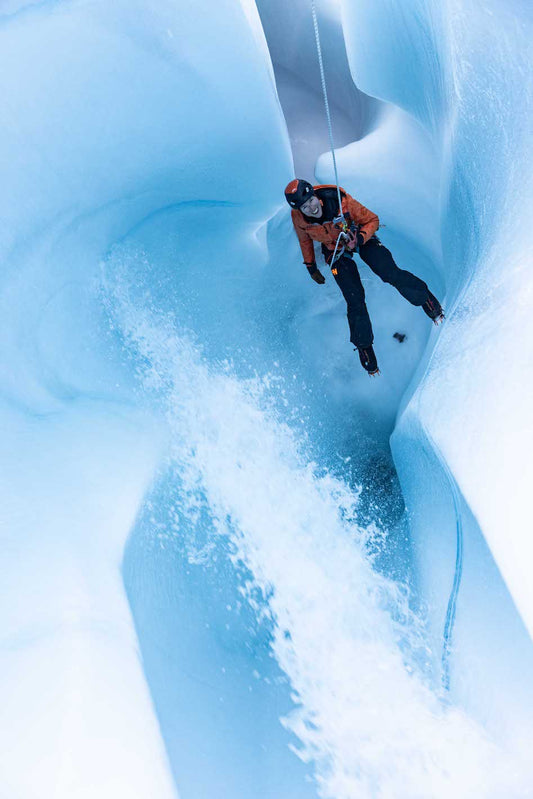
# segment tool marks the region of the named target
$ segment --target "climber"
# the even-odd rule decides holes
[[[309,274],[315,282],[322,284],[326,281],[316,265],[313,241],[320,242],[323,255],[346,301],[351,341],[357,349],[362,366],[371,375],[379,374],[376,356],[373,348],[373,331],[365,301],[365,293],[357,267],[353,259],[354,252],[358,252],[361,258],[383,281],[392,285],[412,304],[421,307],[429,318],[437,325],[445,318],[440,304],[423,281],[409,272],[398,268],[390,252],[375,235],[379,225],[378,217],[339,187],[342,206],[339,210],[337,185],[321,185],[313,186],[305,180],[295,179],[289,183],[285,190],[285,197],[292,209],[291,216]]]

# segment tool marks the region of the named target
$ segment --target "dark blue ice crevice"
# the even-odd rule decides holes
[[[461,582],[463,566],[463,526],[460,508],[458,504],[456,487],[452,477],[444,462],[445,461],[441,461],[442,465],[446,468],[454,498],[454,505],[456,513],[456,555],[454,577],[446,612],[446,616],[443,635],[442,666],[442,684],[444,691],[448,692],[450,689],[450,659],[453,642],[453,634],[457,610],[457,601]]]

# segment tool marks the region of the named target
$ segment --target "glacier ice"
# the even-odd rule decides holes
[[[3,7],[0,27],[3,93],[1,146],[2,200],[0,243],[2,254],[3,357],[2,390],[4,543],[2,560],[6,601],[2,611],[2,704],[11,719],[2,725],[0,793],[6,796],[173,796],[177,795],[138,653],[138,646],[120,572],[124,546],[165,445],[160,422],[134,400],[132,374],[123,366],[115,332],[109,330],[98,292],[100,259],[109,247],[148,216],[170,206],[186,208],[209,201],[239,208],[240,220],[249,232],[276,207],[278,187],[290,165],[269,64],[239,3],[219,4],[202,24],[202,46],[197,43],[198,12],[166,1],[153,8],[142,2],[90,3],[11,4]],[[262,191],[242,206],[243,185],[250,180],[250,162]],[[238,51],[222,32],[228,24],[239,38]],[[198,223],[189,234],[200,247],[205,234]],[[224,166],[240,156],[241,174]],[[213,138],[204,158],[206,134]],[[246,126],[236,126],[235,118],[246,119]]]
[[[432,185],[434,219],[439,219],[440,246],[428,248],[446,286],[446,303],[449,319],[415,377],[416,383],[404,399],[392,443],[410,515],[423,592],[430,603],[434,641],[441,639],[448,595],[453,579],[458,511],[463,521],[463,575],[458,607],[454,656],[455,696],[494,729],[527,739],[532,698],[529,676],[531,670],[530,619],[529,540],[521,533],[528,515],[526,486],[530,472],[527,443],[529,386],[524,359],[530,337],[527,302],[519,299],[527,289],[528,217],[531,211],[531,193],[522,176],[532,171],[527,131],[532,113],[531,52],[528,44],[533,18],[525,4],[429,3],[391,4],[347,0],[343,6],[349,61],[357,86],[415,117],[426,136],[426,147],[416,146],[410,158],[433,152],[426,180],[423,159],[415,178],[423,177],[425,190]],[[364,141],[351,145],[356,173],[363,169],[368,147]],[[405,175],[404,184],[425,208],[417,183]],[[355,36],[360,30],[351,20],[361,20],[366,36]],[[398,220],[398,224],[412,236],[409,220]],[[380,55],[387,68],[372,68]],[[392,147],[402,147],[406,140],[402,135]],[[425,236],[432,229],[423,217]],[[379,175],[380,153],[374,151]]]
[[[2,728],[0,787],[5,796],[228,796],[295,797],[528,795],[531,730],[531,624],[527,550],[529,294],[527,270],[531,192],[522,179],[530,164],[526,134],[531,120],[530,11],[527,3],[354,0],[319,3],[325,56],[339,80],[330,82],[342,183],[381,216],[392,251],[446,295],[449,320],[427,343],[427,321],[369,277],[368,292],[388,382],[387,391],[355,373],[339,296],[332,285],[319,295],[304,273],[281,192],[295,169],[331,181],[331,159],[326,149],[308,2],[222,0],[205,10],[195,3],[4,2],[0,15],[3,104],[0,148],[3,329],[3,519],[2,702],[8,721]],[[410,596],[367,557],[384,532],[361,513],[360,466],[385,445],[399,413],[392,445],[409,512],[418,605],[426,608],[427,629],[409,606]],[[454,635],[451,708],[438,701],[443,618],[453,576],[457,510],[464,524],[464,571]],[[409,346],[400,351],[390,333],[399,326],[409,330]]]

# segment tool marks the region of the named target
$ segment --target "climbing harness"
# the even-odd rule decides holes
[[[342,256],[346,249],[346,244],[342,244],[339,250],[339,242],[341,237],[345,243],[354,242],[354,237],[356,237],[358,232],[358,228],[353,221],[348,222],[344,215],[339,215],[333,219],[333,223],[335,226],[342,225],[342,228],[337,239],[333,255],[329,263],[332,265]],[[358,246],[356,242],[354,247],[350,247],[350,252],[353,253],[358,252]]]

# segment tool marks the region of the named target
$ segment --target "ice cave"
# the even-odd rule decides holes
[[[533,593],[530,513],[533,386],[533,179],[533,7],[528,0],[188,0],[3,0],[0,4],[0,110],[2,369],[0,378],[2,538],[0,797],[8,799],[511,799],[533,796]],[[403,268],[415,270],[442,299],[447,319],[438,327],[359,262],[382,373],[376,380],[362,370],[348,338],[346,306],[330,273],[319,288],[306,273],[282,190],[295,175],[316,184],[335,184],[311,6],[317,13],[340,184],[380,218],[380,237]]]

